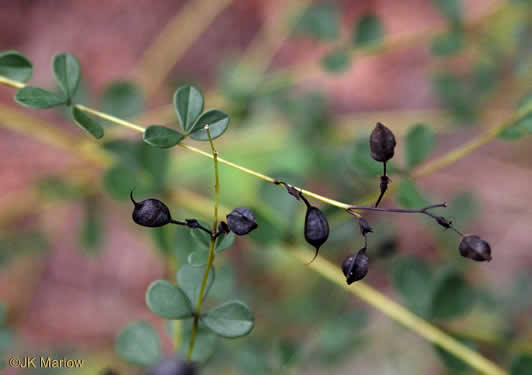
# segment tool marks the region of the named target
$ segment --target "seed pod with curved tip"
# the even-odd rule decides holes
[[[492,259],[491,254],[491,249],[489,243],[483,240],[479,236],[473,235],[464,236],[459,245],[460,254],[464,257],[477,261],[489,261]]]
[[[308,208],[305,216],[304,235],[307,242],[311,245],[315,247],[316,251],[314,257],[309,263],[309,264],[313,262],[319,253],[319,248],[327,241],[329,234],[329,227],[328,222],[324,214],[317,208],[311,205],[304,196],[300,193],[300,196]]]
[[[342,271],[346,277],[346,281],[348,285],[352,284],[353,282],[358,281],[362,279],[367,275],[369,266],[369,259],[366,253],[366,247],[360,249],[356,254],[348,256],[344,261],[342,265]]]
[[[140,225],[148,227],[161,227],[171,222],[172,220],[170,212],[167,206],[159,200],[155,199],[147,199],[140,202],[136,202],[133,197],[133,191],[131,190],[130,197],[134,205],[132,216],[134,222]]]
[[[258,227],[255,217],[251,210],[245,207],[240,207],[234,209],[231,213],[226,216],[228,225],[231,231],[238,235],[245,235],[249,233]]]
[[[163,360],[150,369],[148,369],[145,375],[195,375],[196,373],[195,368],[191,365],[184,361],[176,358],[172,358]]]
[[[376,127],[375,127],[370,136],[370,145],[371,155],[374,160],[381,162],[386,162],[394,156],[394,149],[396,145],[396,141],[394,136],[390,129],[389,129],[381,123],[377,123]]]

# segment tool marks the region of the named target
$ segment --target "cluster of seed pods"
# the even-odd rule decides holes
[[[258,227],[255,216],[249,208],[243,207],[236,208],[226,216],[227,222],[221,221],[218,226],[218,231],[215,233],[201,225],[196,219],[185,219],[185,221],[178,221],[173,219],[169,209],[166,204],[157,199],[151,198],[138,202],[134,200],[133,191],[131,191],[130,198],[134,206],[132,218],[136,224],[147,227],[160,227],[169,224],[173,224],[186,226],[192,229],[199,229],[205,231],[215,238],[222,234],[226,234],[232,231],[237,235],[241,236],[246,235]]]
[[[476,235],[464,235],[455,228],[450,221],[444,217],[431,214],[428,209],[438,207],[445,207],[445,204],[431,206],[416,210],[377,208],[386,191],[390,180],[386,173],[386,164],[394,155],[396,143],[395,137],[391,130],[381,123],[377,123],[370,136],[369,141],[372,159],[383,163],[383,174],[380,178],[380,195],[374,207],[353,206],[346,211],[353,213],[356,209],[376,210],[382,212],[413,212],[426,214],[432,218],[441,226],[446,229],[451,229],[462,237],[459,247],[459,251],[462,256],[476,261],[491,261],[491,249],[489,244]],[[171,223],[205,231],[215,238],[221,234],[226,234],[231,231],[240,236],[246,235],[258,227],[254,214],[246,207],[236,208],[226,216],[227,222],[220,222],[216,234],[204,227],[195,219],[187,219],[183,221],[177,221],[173,219],[167,206],[158,199],[147,199],[140,202],[135,201],[131,191],[131,200],[134,205],[133,218],[134,222],[140,225],[150,227],[159,227]],[[327,240],[329,235],[329,225],[326,217],[320,209],[311,205],[302,192],[285,182],[275,180],[275,184],[284,186],[289,194],[306,205],[306,211],[304,227],[304,239],[315,248],[315,254],[310,263],[317,257],[320,249]],[[348,256],[342,263],[342,270],[349,284],[362,279],[367,275],[369,266],[369,258],[367,254],[367,235],[373,231],[368,222],[357,214],[359,228],[364,240],[364,246],[354,254]]]

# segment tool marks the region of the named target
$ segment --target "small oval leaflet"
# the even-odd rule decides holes
[[[103,138],[104,134],[104,129],[99,123],[88,116],[76,107],[72,107],[72,117],[75,123],[81,128],[93,136],[97,139]]]
[[[116,338],[115,347],[118,354],[124,359],[132,363],[143,366],[149,366],[160,360],[161,349],[158,335],[150,324],[140,321],[139,322],[133,323],[124,328]]]
[[[168,319],[182,319],[193,316],[192,312],[184,294],[181,290],[166,280],[156,280],[150,284],[146,293],[146,304],[151,311],[161,317]]]
[[[230,120],[228,115],[221,111],[217,110],[209,110],[201,115],[195,123],[193,128],[190,133],[189,137],[195,140],[202,141],[208,141],[209,139],[208,135],[205,129],[205,125],[209,125],[209,129],[212,139],[215,139],[219,137],[227,130],[228,126]]]
[[[174,106],[181,128],[185,132],[189,132],[194,126],[195,122],[203,110],[204,103],[204,99],[200,91],[193,86],[185,86],[177,89],[174,95],[173,102],[174,100]]]
[[[31,86],[27,86],[20,89],[16,92],[15,97],[16,102],[26,107],[37,109],[46,109],[55,107],[66,104],[67,99],[52,92],[45,90],[41,88]]]
[[[235,338],[247,335],[253,329],[254,323],[254,319],[253,314],[247,305],[240,301],[230,301],[214,308],[206,313],[201,319],[206,326],[220,336],[230,338]]]
[[[66,53],[60,53],[55,56],[52,63],[53,72],[57,81],[69,101],[74,96],[78,88],[81,76],[81,67],[79,61],[73,55]]]
[[[172,147],[176,145],[184,139],[183,135],[176,131],[172,129],[162,126],[157,125],[153,125],[148,127],[144,133],[143,137],[143,141],[152,146],[160,148],[168,148]]]
[[[19,51],[10,50],[0,53],[0,75],[11,79],[23,82],[27,82],[31,78],[32,74],[33,67],[31,62],[23,55]]]

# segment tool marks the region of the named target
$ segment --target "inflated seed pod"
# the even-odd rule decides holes
[[[374,160],[381,162],[386,162],[394,156],[394,149],[396,145],[396,141],[394,136],[390,129],[389,129],[381,123],[377,123],[376,127],[375,127],[370,136],[370,145],[371,155]]]
[[[314,256],[310,263],[315,260],[319,252],[319,248],[327,241],[329,234],[329,227],[328,222],[324,214],[318,208],[311,205],[304,196],[300,192],[300,198],[303,200],[307,207],[307,211],[305,217],[304,232],[305,240],[316,249],[315,255]]]
[[[346,277],[346,281],[348,285],[352,284],[353,282],[358,281],[362,279],[367,275],[369,266],[369,259],[366,253],[366,248],[361,248],[356,254],[348,256],[344,261],[342,265],[342,271]]]
[[[133,197],[133,191],[131,190],[130,197],[134,205],[132,216],[134,222],[140,225],[148,227],[161,227],[171,222],[172,220],[170,212],[167,206],[159,200],[155,199],[147,199],[140,202],[136,202]]]
[[[226,216],[229,229],[238,235],[245,235],[249,233],[258,227],[255,217],[251,210],[245,207],[240,207],[234,209],[231,213]]]
[[[191,365],[184,361],[176,358],[172,358],[163,360],[150,369],[148,369],[145,375],[195,375],[196,373],[195,368]]]
[[[479,236],[473,235],[467,235],[460,241],[459,248],[460,254],[464,257],[477,261],[489,261],[492,259],[491,254],[491,249],[489,243],[483,240]]]

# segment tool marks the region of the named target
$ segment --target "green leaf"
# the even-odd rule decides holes
[[[177,274],[177,282],[178,286],[185,294],[188,298],[192,306],[196,306],[198,302],[206,266],[193,266],[189,264],[184,264],[179,270]],[[206,297],[215,279],[214,267],[211,267],[203,295],[203,299]]]
[[[177,89],[174,95],[173,101],[175,110],[182,130],[186,133],[192,130],[195,122],[202,112],[204,105],[204,99],[200,91],[193,86],[184,86]]]
[[[231,297],[234,289],[234,273],[233,268],[230,263],[226,262],[216,268],[216,281],[209,292],[209,297],[219,300],[226,300]]]
[[[107,113],[120,118],[130,118],[141,114],[144,109],[144,97],[141,90],[133,82],[120,80],[112,82],[105,88],[102,96],[101,107],[103,112]]]
[[[146,304],[150,310],[159,316],[168,319],[182,319],[194,316],[193,315],[190,304],[182,291],[171,283],[165,280],[158,280],[151,283],[146,292]]]
[[[207,264],[209,251],[204,250],[197,250],[189,254],[188,259],[188,263],[194,266],[202,266]]]
[[[227,130],[230,119],[229,119],[228,115],[221,111],[217,110],[209,110],[201,115],[198,119],[190,133],[189,137],[195,140],[204,141],[208,141],[209,139],[206,130],[204,129],[205,125],[209,125],[209,128],[212,139],[215,139],[219,137]]]
[[[128,200],[130,192],[136,185],[136,175],[134,170],[126,166],[117,165],[108,169],[105,173],[103,177],[103,182],[104,186],[108,192],[114,199],[123,200]]]
[[[474,291],[460,273],[456,270],[451,269],[449,270],[443,270],[436,278],[434,282],[433,294],[431,300],[430,315],[432,319],[441,321],[454,319],[468,313],[472,308],[474,300]]]
[[[410,179],[406,178],[402,178],[396,196],[397,202],[403,207],[409,209],[418,209],[427,206],[428,202],[418,190],[414,182]]]
[[[148,127],[144,133],[143,138],[144,142],[152,146],[160,148],[168,148],[172,147],[176,145],[184,139],[183,135],[176,131],[172,129],[163,126],[153,125]]]
[[[81,67],[79,61],[73,56],[67,53],[60,53],[55,56],[52,63],[52,68],[56,79],[67,98],[69,101],[75,95],[81,78]]]
[[[16,80],[22,82],[27,82],[31,78],[32,74],[33,67],[31,62],[23,55],[19,51],[10,50],[0,53],[0,76],[3,76],[13,80]]]
[[[20,104],[27,107],[34,109],[46,109],[55,107],[66,104],[67,100],[65,97],[61,97],[54,93],[37,87],[27,86],[18,90],[15,95],[15,100]]]
[[[342,73],[348,70],[351,64],[351,54],[349,50],[345,48],[339,48],[334,50],[326,55],[321,59],[321,64],[324,69],[328,72],[333,73]]]
[[[233,232],[231,232],[227,234],[222,234],[218,236],[215,242],[215,251],[218,253],[222,252],[227,249],[233,246],[234,242],[235,242],[236,236]]]
[[[427,265],[419,259],[414,257],[404,257],[397,262],[394,266],[392,274],[392,280],[395,289],[405,302],[408,307],[421,316],[426,316],[431,303],[432,290],[431,286],[432,280],[431,272]]]
[[[245,336],[249,334],[253,328],[254,324],[254,320],[253,313],[246,304],[241,301],[230,301],[216,307],[209,311],[204,315],[201,318],[204,324],[215,333],[223,337],[230,338],[235,338]]]
[[[72,106],[72,117],[75,123],[82,129],[93,136],[97,139],[102,138],[104,134],[104,130],[102,126],[98,122],[87,115],[77,108]]]
[[[213,355],[216,345],[217,336],[202,323],[200,321],[196,334],[191,360],[197,362],[203,362],[208,360]],[[191,337],[192,325],[192,319],[183,323],[183,344],[180,349],[185,355],[188,353],[189,345]]]
[[[453,56],[457,54],[464,49],[464,36],[462,32],[458,31],[450,31],[450,32],[436,36],[432,41],[431,48],[431,53],[436,56]]]
[[[124,328],[117,337],[115,343],[115,350],[124,360],[142,366],[150,366],[160,360],[161,353],[161,349],[157,333],[151,325],[140,320],[139,322],[133,323]]]
[[[511,366],[510,375],[528,375],[532,373],[532,355],[528,353],[521,354],[513,360]]]
[[[442,348],[434,344],[433,347],[440,359],[451,372],[460,374],[465,373],[471,369],[468,363],[457,357],[453,354]],[[455,337],[458,341],[470,348],[475,349],[474,343],[473,342]]]
[[[516,122],[516,123],[503,129],[497,136],[500,139],[508,141],[518,140],[527,134],[527,130],[524,128],[520,126],[519,122]]]
[[[297,21],[294,29],[296,33],[307,35],[315,39],[328,40],[335,40],[339,35],[339,16],[337,7],[332,4],[319,4],[310,7],[301,15]]]
[[[434,0],[435,4],[450,21],[457,22],[461,21],[462,15],[462,4],[461,0]]]
[[[409,168],[413,168],[423,162],[432,151],[435,143],[435,136],[433,131],[427,126],[423,124],[415,124],[409,131],[406,137],[406,164]]]
[[[520,99],[517,108],[517,112],[519,116],[523,116],[528,113],[532,111],[532,90],[531,90]]]
[[[451,72],[441,72],[435,75],[433,83],[434,89],[442,102],[460,121],[469,121],[474,118],[476,109],[475,96],[473,96],[471,88],[468,87],[467,80],[463,77]]]
[[[232,231],[228,234],[222,234],[218,236],[215,242],[215,251],[218,253],[223,251],[231,247],[234,243],[236,236]],[[210,245],[210,241],[211,239],[209,234],[202,230],[194,229],[193,228],[192,232],[192,237],[196,240],[203,249],[209,249]],[[208,227],[205,223],[201,223],[205,226]]]
[[[85,199],[84,204],[85,214],[83,220],[80,237],[83,248],[90,252],[94,252],[100,248],[103,242],[103,230],[104,226],[102,222],[101,208],[98,203],[93,199]]]
[[[379,18],[375,14],[369,13],[362,16],[359,21],[355,27],[352,38],[354,46],[357,48],[365,48],[374,47],[378,45],[382,40],[384,36],[384,30]]]

